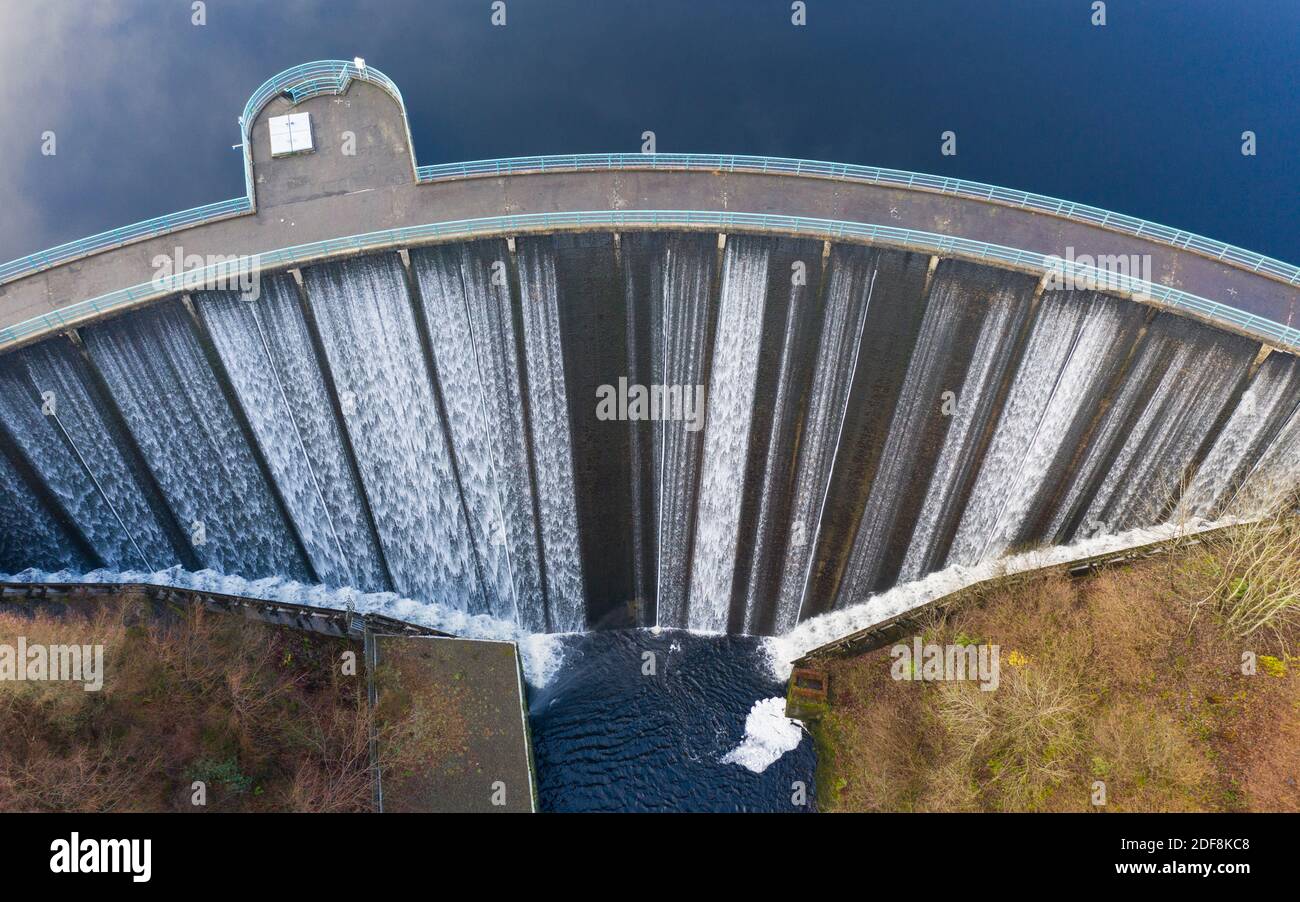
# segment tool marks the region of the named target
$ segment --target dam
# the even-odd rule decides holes
[[[1291,267],[1164,228],[960,184],[841,167],[739,158],[604,155],[418,167],[397,88],[361,61],[309,64],[275,77],[253,97],[242,121],[249,197],[57,249],[0,269],[0,572],[197,571],[383,593],[543,634],[643,626],[771,636],[940,570],[1171,522],[1241,516],[1300,486],[1300,275]],[[702,389],[702,420],[601,416],[598,400],[619,384]],[[1103,278],[1096,288],[1055,287],[1059,266],[1075,254],[1148,256],[1152,281]],[[280,158],[271,153],[267,120],[290,109],[313,113],[316,152]],[[219,286],[228,264],[157,278],[154,260],[192,255],[254,261],[255,291]]]

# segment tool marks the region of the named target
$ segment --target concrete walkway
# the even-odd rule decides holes
[[[531,812],[537,809],[525,699],[517,649],[514,643],[444,638],[381,635],[371,637],[372,666],[369,670],[376,707],[376,759],[380,767],[380,810],[388,812]]]
[[[880,224],[955,236],[1064,257],[1070,247],[1076,255],[1151,255],[1151,281],[1220,302],[1288,326],[1300,325],[1300,288],[1185,250],[1069,219],[975,199],[804,175],[653,170],[576,171],[463,178],[417,184],[402,114],[394,99],[377,86],[355,80],[342,96],[317,96],[296,107],[311,112],[317,149],[313,154],[272,160],[266,119],[284,113],[291,105],[281,97],[266,105],[253,126],[253,155],[258,211],[100,252],[0,286],[0,328],[154,278],[157,255],[253,255],[305,243],[390,228],[509,214],[612,210],[687,210],[771,213]]]

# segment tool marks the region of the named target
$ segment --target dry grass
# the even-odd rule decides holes
[[[1300,625],[1295,617],[1300,576],[1300,526],[1294,519],[1272,518],[1178,553],[1075,580],[1056,574],[983,594],[928,620],[919,627],[926,642],[1000,645],[1000,685],[996,691],[982,692],[974,682],[908,682],[891,679],[889,649],[824,662],[830,673],[830,711],[815,729],[819,752],[819,806],[831,810],[1093,811],[1094,783],[1103,782],[1107,811],[1233,810],[1300,811]],[[1252,653],[1259,662],[1255,676],[1242,673],[1243,653]]]
[[[102,691],[86,693],[79,682],[0,682],[0,811],[238,810],[351,811],[370,809],[369,734],[371,719],[366,703],[360,644],[255,623],[236,616],[212,614],[196,607],[159,620],[142,600],[126,598],[98,605],[88,616],[0,612],[0,642],[13,645],[20,634],[33,644],[103,644],[106,674]],[[190,803],[194,780],[207,783],[207,805],[201,809]],[[341,663],[346,650],[357,654],[357,676],[343,675]]]

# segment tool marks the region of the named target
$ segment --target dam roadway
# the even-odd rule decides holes
[[[256,210],[104,249],[14,277],[0,285],[0,349],[27,343],[65,326],[57,315],[74,304],[148,282],[156,276],[155,258],[177,254],[226,257],[258,255],[329,239],[383,230],[506,215],[655,210],[784,215],[880,225],[972,240],[1048,255],[1096,257],[1150,255],[1150,282],[1223,304],[1291,329],[1300,324],[1300,285],[1189,249],[1063,216],[932,190],[889,186],[822,175],[653,167],[665,165],[647,155],[644,169],[622,157],[619,168],[442,177],[418,182],[404,110],[380,85],[353,79],[340,96],[322,94],[295,104],[277,95],[258,112],[249,131]],[[311,154],[272,159],[267,119],[290,110],[311,112],[316,148]],[[69,317],[65,325],[81,325],[94,317]],[[344,153],[349,134],[355,137],[355,154]],[[31,320],[55,314],[37,327]],[[342,247],[337,256],[356,252]]]

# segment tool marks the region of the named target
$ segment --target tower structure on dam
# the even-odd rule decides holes
[[[305,64],[267,81],[244,110],[247,196],[74,243],[0,267],[0,572],[197,570],[385,592],[542,632],[640,625],[770,634],[948,566],[977,564],[1013,550],[1184,520],[1244,515],[1300,486],[1300,274],[1291,266],[1148,223],[1005,189],[873,168],[744,157],[612,154],[418,166],[397,86],[358,60]],[[292,113],[308,137],[286,138],[277,119]]]

